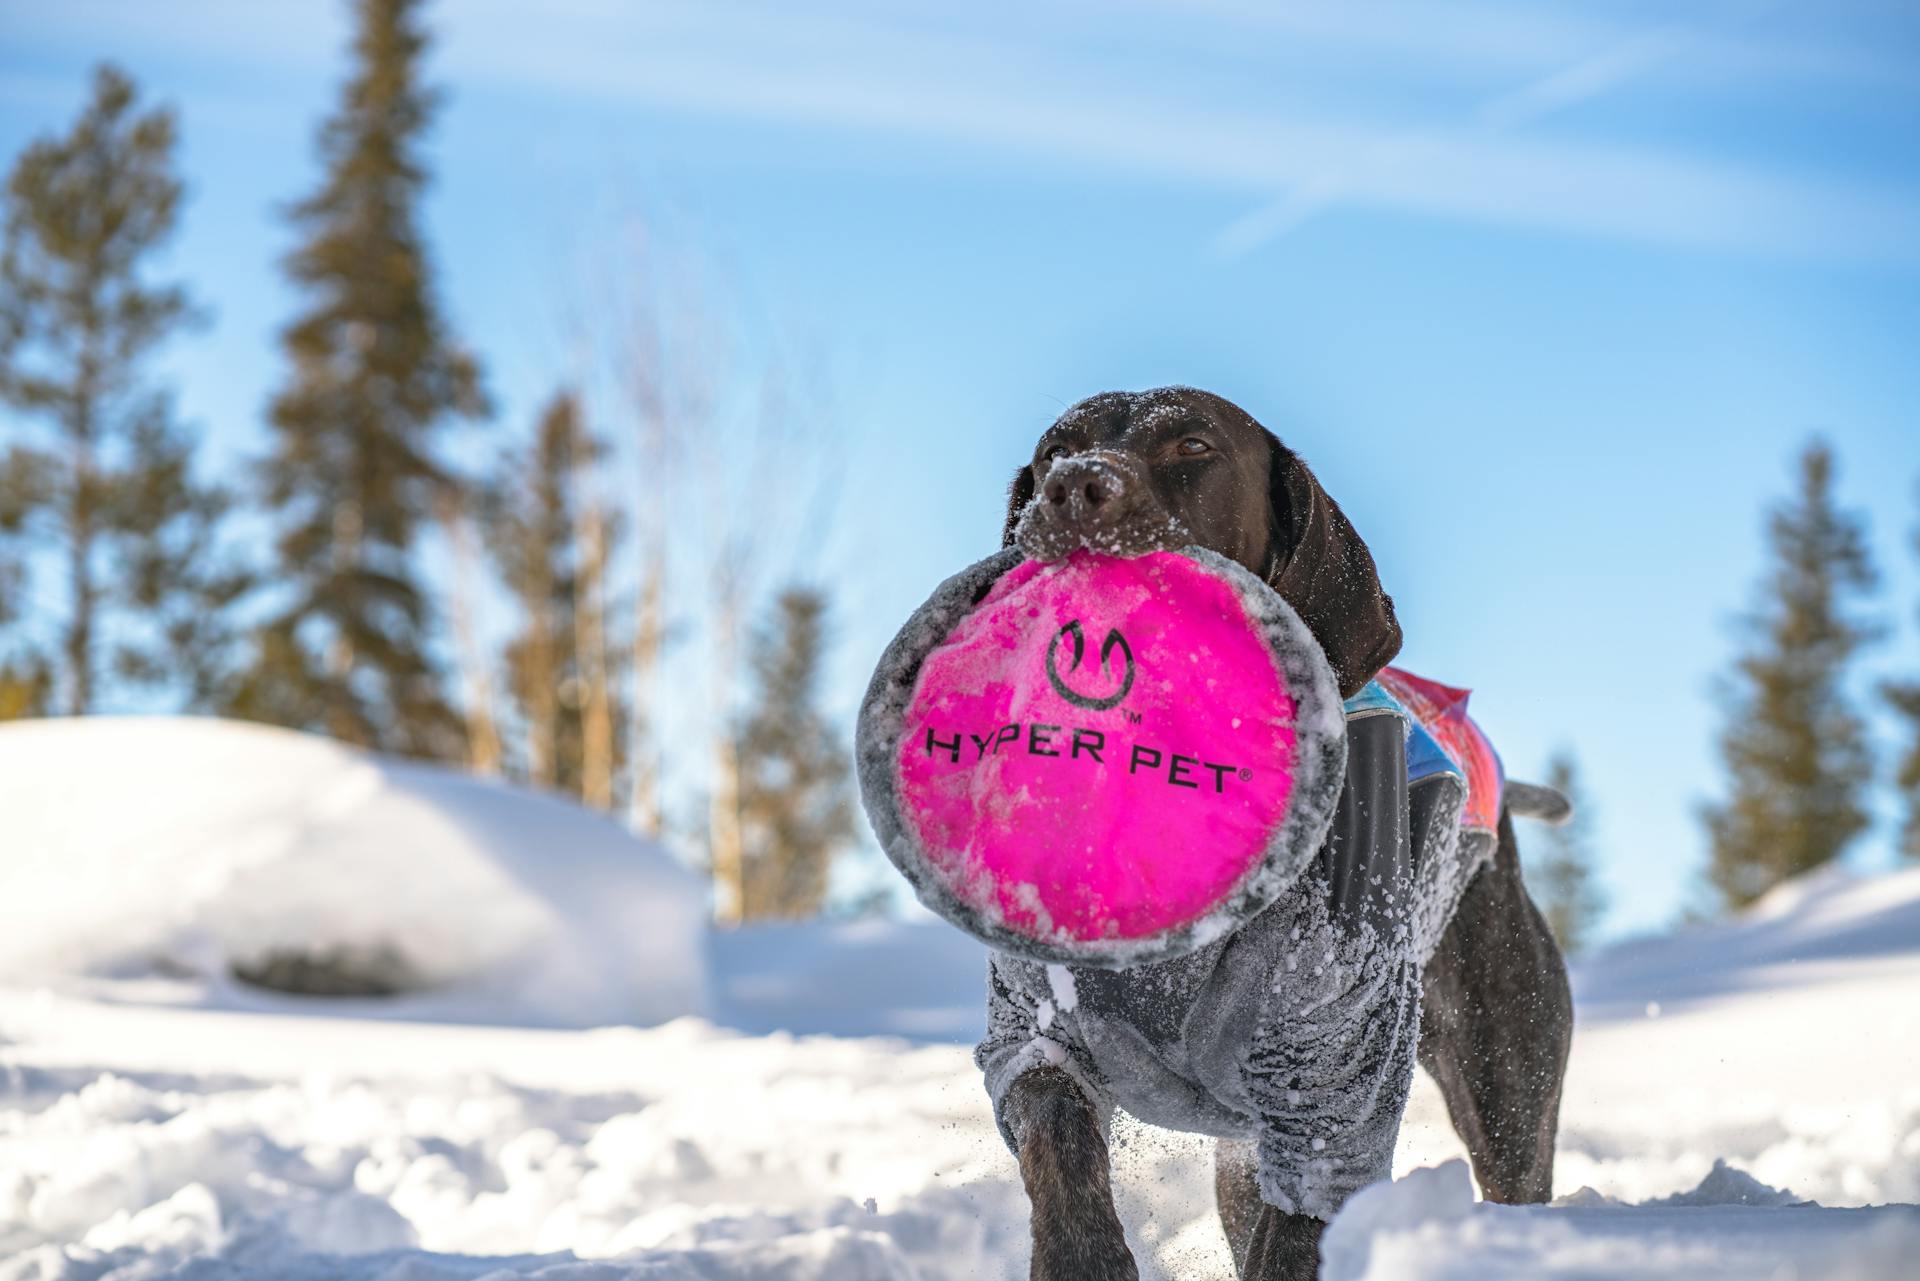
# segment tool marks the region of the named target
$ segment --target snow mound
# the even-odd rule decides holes
[[[1913,1248],[1920,1248],[1920,1207],[1887,1205],[1871,1210],[1823,1210],[1718,1161],[1696,1190],[1638,1206],[1624,1206],[1589,1189],[1552,1207],[1476,1204],[1467,1164],[1455,1160],[1360,1192],[1329,1226],[1323,1245],[1322,1281],[1526,1281],[1604,1277],[1616,1281],[1694,1277],[1708,1281],[1894,1281],[1907,1276]]]
[[[1716,1159],[1711,1170],[1694,1189],[1646,1203],[1652,1205],[1677,1206],[1725,1206],[1729,1205],[1784,1206],[1808,1204],[1787,1191],[1771,1187],[1743,1171],[1731,1166],[1723,1159]]]
[[[399,1006],[408,1013],[555,1025],[657,1021],[704,1009],[704,894],[698,881],[661,850],[568,801],[441,768],[363,753],[314,736],[245,723],[171,718],[91,718],[0,725],[0,810],[6,817],[0,856],[0,975],[13,982],[158,976],[196,980],[217,994],[229,975],[281,976],[338,963],[379,981],[363,989],[420,993]]]
[[[1800,987],[1863,965],[1911,966],[1920,952],[1920,867],[1866,878],[1839,867],[1826,867],[1782,883],[1733,920],[1617,944],[1574,970],[1575,1003],[1583,1020],[1641,1016],[1651,1002],[1668,1011],[1762,986]]]
[[[1363,1191],[1337,1217],[1324,1236],[1322,1281],[1588,1281],[1646,1281],[1681,1276],[1709,1281],[1897,1281],[1910,1276],[1911,1253],[1920,1246],[1920,1208],[1827,1209],[1798,1201],[1719,1161],[1696,1190],[1632,1208],[1593,1193],[1552,1207],[1475,1204],[1466,1163],[1454,1160]]]
[[[1355,1194],[1330,1225],[1322,1240],[1323,1277],[1365,1278],[1375,1241],[1424,1232],[1430,1225],[1450,1226],[1467,1220],[1475,1209],[1474,1183],[1466,1161],[1453,1160],[1436,1167],[1418,1169],[1393,1182],[1375,1185]]]

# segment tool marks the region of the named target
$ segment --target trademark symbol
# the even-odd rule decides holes
[[[1238,775],[1241,781],[1249,781],[1252,777],[1252,770],[1244,767],[1238,770]]]
[[[1131,710],[1126,710],[1122,712],[1128,723],[1137,725],[1141,723],[1143,715],[1139,712]]]

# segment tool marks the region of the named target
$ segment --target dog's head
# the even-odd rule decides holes
[[[1244,411],[1221,397],[1192,388],[1096,395],[1070,408],[1038,439],[1032,460],[1017,473],[1011,488],[1002,545],[1017,543],[1034,559],[1055,560],[1081,546],[1128,557],[1163,548],[1200,545],[1231,559],[1267,581],[1289,602],[1322,645],[1346,698],[1355,693],[1398,653],[1402,634],[1368,548],[1301,459]]]

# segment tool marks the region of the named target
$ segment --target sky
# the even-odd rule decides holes
[[[1920,12],[1899,0],[1816,4],[1173,0],[1000,4],[438,0],[427,75],[446,95],[431,141],[426,226],[451,327],[484,361],[496,414],[469,452],[523,440],[540,403],[578,362],[563,317],[583,293],[620,281],[635,220],[724,285],[727,305],[819,364],[818,414],[831,422],[832,519],[782,549],[788,573],[830,586],[839,624],[829,696],[845,724],[884,642],[938,580],[995,548],[1008,479],[1061,408],[1096,391],[1187,382],[1232,398],[1303,454],[1370,543],[1407,633],[1402,666],[1475,691],[1472,706],[1516,777],[1539,777],[1556,746],[1574,750],[1592,792],[1611,934],[1662,926],[1695,897],[1706,846],[1696,811],[1716,793],[1714,690],[1762,564],[1763,506],[1788,488],[1793,453],[1817,432],[1838,450],[1842,501],[1868,516],[1890,635],[1864,662],[1859,683],[1920,670],[1920,357]],[[0,157],[73,117],[95,61],[113,59],[180,112],[189,203],[163,269],[191,282],[209,318],[160,360],[217,471],[237,479],[263,446],[262,410],[283,372],[275,337],[298,303],[276,266],[293,241],[282,211],[318,180],[313,135],[342,78],[347,9],[333,0],[65,0],[59,5],[0,0]],[[1861,867],[1889,860],[1896,811],[1882,785],[1879,826],[1853,852]],[[1894,724],[1875,713],[1885,760],[1899,745]]]

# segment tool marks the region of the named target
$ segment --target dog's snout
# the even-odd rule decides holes
[[[1055,458],[1038,482],[1036,495],[1020,538],[1030,554],[1049,560],[1082,546],[1130,555],[1165,541],[1162,535],[1168,523],[1164,512],[1158,508],[1135,460],[1113,451],[1101,450]]]
[[[1119,495],[1123,487],[1122,479],[1109,469],[1097,466],[1083,467],[1070,464],[1056,464],[1044,489],[1045,500],[1053,507],[1064,509],[1083,503],[1087,509],[1097,508]]]
[[[1104,460],[1090,457],[1070,457],[1055,461],[1041,490],[1046,503],[1064,515],[1088,514],[1123,497],[1128,489],[1128,479],[1122,471]]]

